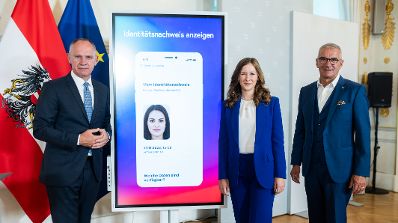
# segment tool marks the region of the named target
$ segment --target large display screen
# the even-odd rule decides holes
[[[224,14],[168,14],[112,13],[112,39],[111,43],[114,114],[113,167],[113,209],[162,209],[172,206],[204,206],[221,205],[223,200],[218,187],[218,136],[223,90],[224,46]]]

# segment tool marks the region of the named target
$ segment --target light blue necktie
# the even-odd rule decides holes
[[[87,82],[86,82],[83,84],[84,88],[84,92],[83,90],[84,96],[84,106],[89,122],[91,121],[92,111],[93,111],[92,104],[92,99],[89,87],[89,83]],[[88,153],[88,156],[92,156],[92,153],[91,148]]]
[[[87,82],[86,82],[83,84],[84,88],[84,106],[89,122],[91,121],[92,111],[93,113],[92,103],[92,99],[89,87],[89,83]]]

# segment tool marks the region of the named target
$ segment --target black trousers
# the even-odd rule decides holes
[[[53,223],[89,223],[91,219],[91,215],[95,204],[97,195],[99,188],[99,183],[94,174],[92,158],[88,157],[83,170],[77,180],[68,186],[57,187],[55,186],[46,186],[49,199],[52,218]]]

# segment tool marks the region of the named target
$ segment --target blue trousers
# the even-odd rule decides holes
[[[347,223],[346,214],[346,210],[351,194],[351,189],[348,188],[348,182],[344,183],[335,183],[330,177],[326,166],[322,167],[319,166],[312,168],[305,178],[305,188],[307,196],[308,209],[309,217],[309,223]]]
[[[238,185],[231,187],[231,198],[233,205],[234,214],[236,223],[272,223],[272,209],[273,205],[274,197],[273,189],[263,188],[258,182],[256,178],[255,173],[253,162],[253,154],[241,154],[239,162],[239,176]]]

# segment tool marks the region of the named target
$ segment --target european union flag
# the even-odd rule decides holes
[[[72,41],[77,38],[87,38],[94,42],[97,49],[97,54],[99,61],[94,70],[92,74],[93,78],[101,82],[107,86],[109,86],[109,59],[100,32],[90,1],[91,0],[68,0],[67,4],[60,21],[58,25],[59,32],[61,36],[64,46],[67,53],[69,50],[69,46]]]
[[[101,82],[107,86],[109,86],[109,59],[100,32],[90,1],[91,0],[68,0],[68,2],[58,25],[58,29],[62,39],[66,52],[68,52],[70,43],[77,38],[86,38],[91,40],[95,44],[99,61],[95,67],[92,74],[92,78]],[[102,180],[97,198],[99,199],[103,196],[108,193],[107,189],[106,162],[106,157],[111,154],[109,146],[103,149],[103,169]]]

